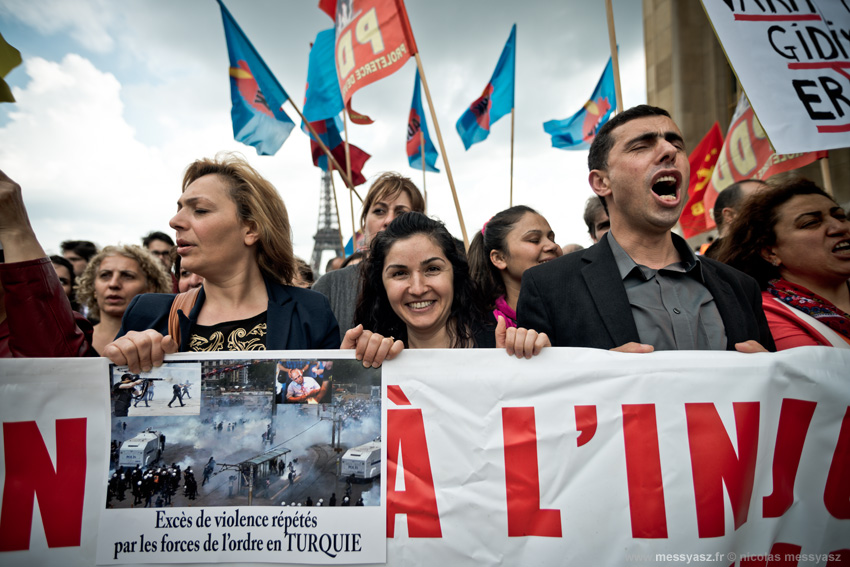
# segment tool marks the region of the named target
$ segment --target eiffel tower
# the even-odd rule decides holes
[[[327,171],[322,171],[322,184],[318,220],[317,232],[314,236],[314,247],[310,264],[317,278],[320,271],[323,251],[330,250],[334,252],[335,256],[343,256],[344,254],[340,240],[339,221],[332,193],[331,180],[331,173]]]

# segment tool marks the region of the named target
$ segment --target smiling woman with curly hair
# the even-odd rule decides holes
[[[94,325],[93,340],[93,347],[99,353],[113,340],[120,329],[122,318],[131,300],[137,295],[145,293],[163,293],[171,290],[171,281],[161,262],[146,250],[134,245],[107,246],[89,262],[77,285],[77,296],[79,301],[90,309],[90,313],[97,315],[99,322]]]

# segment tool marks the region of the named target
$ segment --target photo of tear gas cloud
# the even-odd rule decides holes
[[[128,416],[113,416],[107,508],[142,508],[172,506],[376,506],[380,504],[381,430],[381,369],[364,368],[357,360],[258,359],[230,360],[206,360],[168,363],[170,376],[184,380],[178,367],[192,368],[201,381],[188,402],[199,399],[199,412],[194,415],[142,414],[131,409]],[[135,376],[113,371],[113,383],[118,385],[137,380]],[[165,392],[164,381],[156,381],[154,400],[164,404]],[[291,389],[300,400],[286,400],[286,391]]]

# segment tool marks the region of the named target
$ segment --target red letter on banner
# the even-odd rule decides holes
[[[629,504],[633,538],[668,538],[666,517],[655,409],[654,404],[636,404],[622,406],[625,451],[629,496]]]
[[[753,487],[758,444],[759,418],[759,402],[733,403],[738,445],[737,455],[721,419],[712,403],[685,403],[694,484],[699,538],[724,536],[724,511],[723,488],[724,482],[732,506],[735,530],[744,524],[747,519]]]
[[[56,420],[56,464],[55,471],[40,431],[34,421],[3,423],[5,469],[6,473],[0,519],[0,551],[12,551],[29,549],[35,495],[37,495],[48,547],[80,546],[86,470],[86,418]]]
[[[409,538],[441,538],[441,528],[421,409],[410,409],[391,409],[387,411],[387,477],[387,537],[394,537],[395,515],[400,514],[407,514]],[[399,452],[403,454],[404,491],[395,491]]]
[[[850,519],[850,476],[850,406],[846,412],[840,430],[837,444],[829,470],[824,493],[824,501],[826,508],[831,515],[838,519]]]
[[[763,499],[763,518],[769,518],[780,517],[790,508],[793,502],[794,485],[807,432],[817,404],[816,402],[793,399],[783,399],[779,422],[773,462],[773,493]]]
[[[537,536],[550,537],[562,537],[560,514],[559,510],[540,509],[540,494],[535,416],[533,407],[502,408],[507,501],[508,529],[509,537]]]
[[[584,406],[578,405],[574,408],[576,428],[580,433],[577,439],[577,446],[582,446],[591,440],[595,434],[597,427],[597,421],[596,406],[592,405]]]

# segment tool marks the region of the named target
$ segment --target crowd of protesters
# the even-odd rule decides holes
[[[189,164],[170,226],[177,239],[159,231],[143,237],[142,246],[112,245],[99,250],[90,241],[63,241],[62,255],[47,257],[29,223],[20,186],[0,171],[0,237],[6,262],[0,265],[0,357],[104,356],[136,373],[162,364],[164,355],[180,351],[354,349],[362,364],[377,366],[407,348],[501,348],[513,356],[530,358],[548,346],[577,346],[643,353],[659,350],[731,350],[761,352],[810,345],[850,348],[850,223],[836,200],[808,180],[794,179],[775,185],[759,181],[724,189],[714,215],[722,236],[705,255],[697,255],[673,230],[687,199],[688,155],[679,128],[665,110],[641,104],[615,116],[599,130],[588,155],[590,197],[583,217],[594,246],[559,246],[547,218],[523,204],[497,212],[475,234],[468,252],[442,223],[428,216],[422,194],[410,179],[392,171],[377,177],[366,194],[360,219],[364,242],[356,257],[328,262],[328,271],[314,282],[313,269],[293,254],[288,211],[274,186],[244,160],[228,153]],[[546,211],[547,215],[571,214],[566,211]]]

